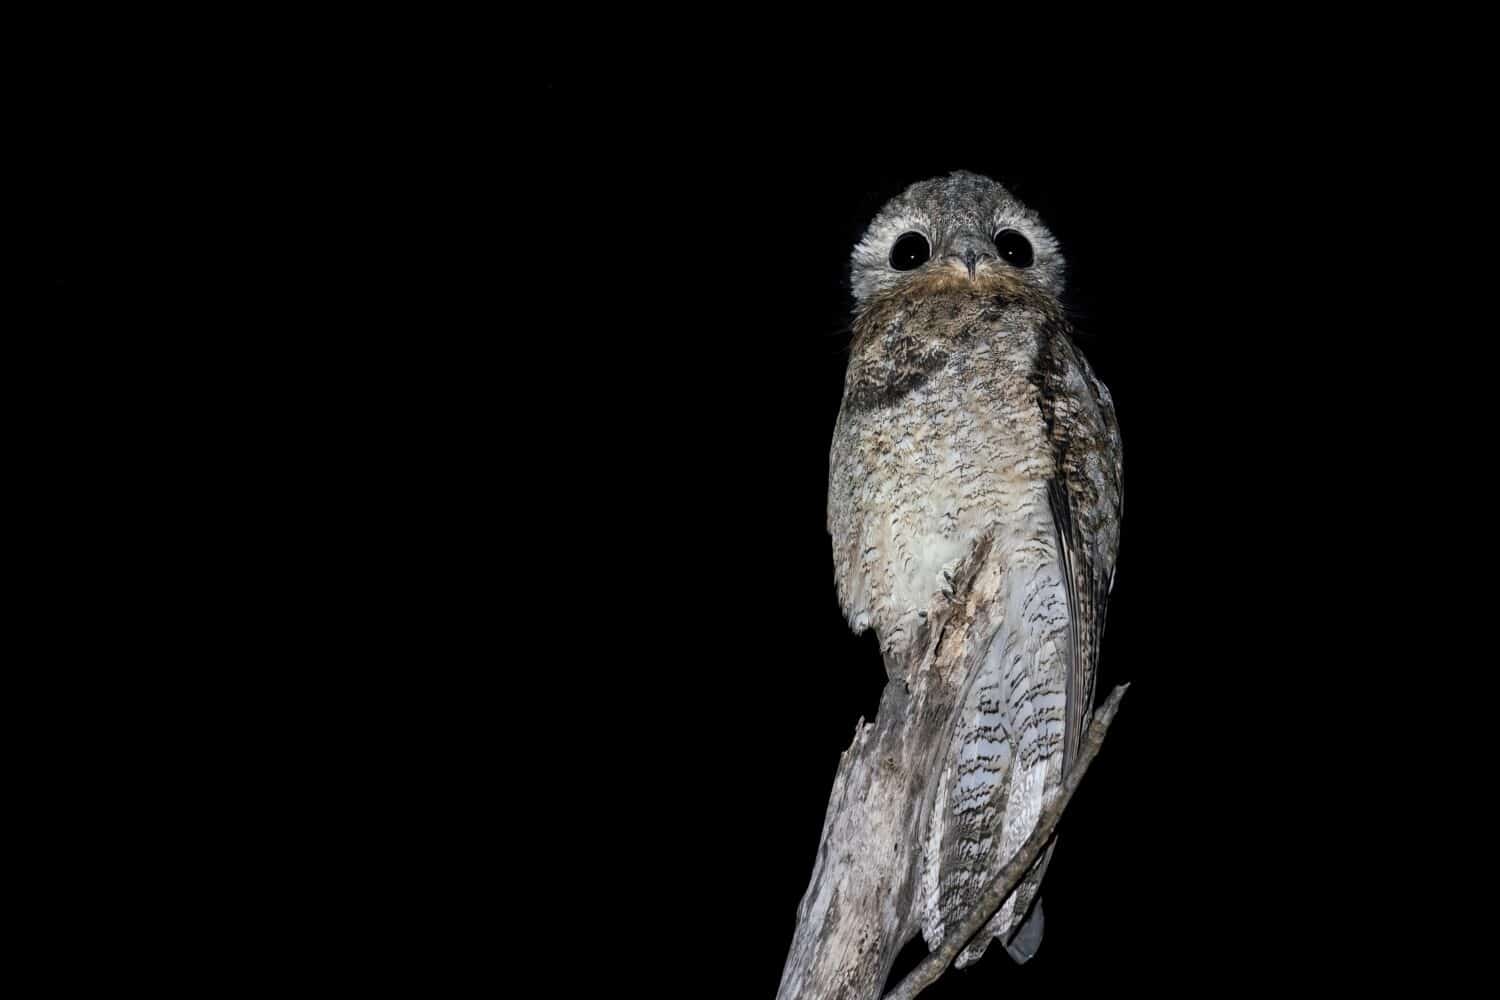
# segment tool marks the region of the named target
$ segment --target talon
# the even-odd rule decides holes
[[[946,598],[952,601],[955,591],[955,582],[954,571],[957,566],[956,561],[940,567],[937,581],[939,592]]]

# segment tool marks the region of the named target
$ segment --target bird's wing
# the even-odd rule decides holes
[[[1064,774],[1076,756],[1084,729],[1091,718],[1098,658],[1119,541],[1122,466],[1119,431],[1111,398],[1063,327],[1059,327],[1045,339],[1037,370],[1038,399],[1053,449],[1054,473],[1049,485],[1049,498],[1066,587],[1070,618],[1066,704]]]
[[[1069,338],[1060,319],[1046,328],[1035,374],[1037,397],[1055,460],[1047,492],[1058,560],[1038,565],[1014,565],[1007,574],[1002,621],[963,708],[957,740],[941,782],[946,782],[942,858],[929,910],[929,943],[967,910],[999,865],[1010,859],[1033,830],[1048,791],[1061,783],[1077,754],[1083,731],[1091,719],[1096,667],[1119,538],[1121,465],[1119,435],[1111,399]],[[992,920],[956,960],[960,967],[977,960],[992,939],[1000,938],[1017,961],[1027,961],[1040,943],[1043,919],[1039,903],[1040,886],[1051,854],[1050,848]]]

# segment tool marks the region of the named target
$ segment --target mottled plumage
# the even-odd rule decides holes
[[[966,679],[949,751],[928,784],[931,807],[917,910],[928,946],[937,947],[946,924],[960,918],[988,879],[1030,835],[1046,793],[1059,785],[1090,717],[1099,644],[1118,545],[1121,495],[1120,443],[1111,398],[1074,344],[1059,298],[1064,264],[1056,243],[1038,218],[993,181],[966,172],[916,184],[884,208],[853,252],[854,333],[843,401],[831,449],[828,517],[839,598],[853,629],[874,628],[890,665],[899,661],[935,596],[949,589],[953,571],[986,533],[1006,566],[998,618],[982,667]],[[1046,865],[1045,858],[957,963],[974,961],[994,936],[1021,962],[1034,953],[1041,936],[1040,905],[1032,909]],[[912,231],[926,237],[932,257],[912,270],[898,270],[890,260],[895,241]],[[995,234],[1009,230],[1024,236],[1035,256],[1023,266],[997,252]]]

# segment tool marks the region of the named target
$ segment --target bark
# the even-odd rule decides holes
[[[956,572],[952,596],[939,596],[928,610],[925,625],[903,651],[886,655],[888,680],[875,723],[858,723],[853,742],[839,761],[810,884],[799,906],[795,931],[777,996],[781,1000],[877,1000],[899,950],[920,931],[919,898],[925,837],[938,773],[951,740],[963,683],[977,671],[996,623],[991,620],[1003,571],[985,539]],[[1081,752],[1060,790],[1048,803],[1031,838],[985,894],[983,902],[900,987],[909,998],[943,972],[965,944],[985,923],[1040,855],[1081,776],[1096,752],[1124,689],[1117,689],[1090,729]],[[987,913],[977,912],[998,893]]]

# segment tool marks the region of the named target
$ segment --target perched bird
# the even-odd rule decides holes
[[[1063,307],[1064,261],[1057,242],[1036,215],[990,178],[960,172],[913,185],[882,209],[852,253],[853,336],[841,407],[831,447],[828,514],[839,600],[853,630],[874,629],[889,666],[917,635],[931,601],[952,590],[954,570],[984,536],[1005,567],[986,654],[963,680],[947,751],[927,787],[930,804],[916,909],[923,935],[932,949],[1031,833],[1048,792],[1060,785],[1092,716],[1096,667],[1108,596],[1113,582],[1121,518],[1121,447],[1112,399],[1074,343]],[[1042,938],[1043,918],[1038,893],[1050,851],[957,960],[966,966],[998,937],[1018,963],[1033,957]]]

